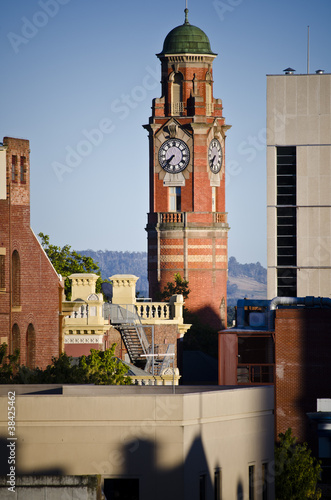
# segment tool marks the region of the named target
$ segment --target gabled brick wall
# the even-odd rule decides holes
[[[5,256],[5,289],[0,290],[0,320],[1,342],[6,341],[12,353],[14,346],[20,346],[21,358],[21,363],[44,367],[51,362],[52,356],[59,356],[59,295],[62,289],[58,276],[30,227],[30,182],[29,141],[5,137],[3,143],[6,148],[6,172],[7,198],[0,200],[0,247]],[[13,277],[12,262],[13,251],[18,251],[20,267],[19,279],[20,291],[19,305],[13,306],[12,295],[12,281]],[[12,156],[17,156],[17,173],[15,180],[12,179]],[[25,157],[25,173],[21,179],[20,166],[20,157]],[[12,339],[12,332],[18,332],[19,328],[19,338]],[[28,349],[28,331],[30,336],[30,349]]]

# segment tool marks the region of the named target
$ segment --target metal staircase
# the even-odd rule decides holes
[[[135,305],[129,305],[123,306],[107,303],[107,311],[111,324],[120,332],[122,339],[128,353],[131,363],[140,368],[144,369],[145,371],[154,375],[159,375],[172,364],[174,363],[175,346],[172,344],[159,346],[155,346],[155,352],[153,352],[153,346],[149,343]],[[163,353],[162,348],[166,348]]]
[[[147,359],[145,356],[146,352],[139,336],[136,325],[133,323],[129,323],[127,324],[121,324],[117,326],[121,334],[121,336],[129,356],[131,363],[141,368],[145,368]]]

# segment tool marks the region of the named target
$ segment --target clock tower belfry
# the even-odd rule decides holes
[[[185,307],[199,315],[203,322],[218,328],[226,328],[227,244],[227,235],[229,228],[225,211],[225,135],[230,126],[225,124],[225,119],[222,115],[222,100],[213,98],[212,64],[216,54],[211,51],[209,39],[202,30],[190,24],[188,20],[188,9],[185,9],[185,23],[173,29],[165,38],[162,52],[157,55],[161,62],[162,97],[153,100],[152,115],[146,128],[149,133],[150,155],[150,202],[147,227],[148,239],[148,275],[150,294],[154,300],[167,283],[173,281],[176,272],[189,282],[190,293]]]

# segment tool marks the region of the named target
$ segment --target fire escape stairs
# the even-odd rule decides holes
[[[133,323],[127,323],[116,326],[119,330],[124,344],[129,356],[131,363],[140,368],[144,369],[146,365],[147,358],[145,357],[146,351],[143,344],[142,340],[139,335],[137,329],[136,325]]]
[[[152,345],[149,343],[139,316],[135,308],[130,310],[122,306],[107,303],[110,322],[120,333],[124,344],[129,356],[131,363],[138,367],[143,369],[147,372],[158,376],[174,362],[175,347],[172,343],[168,345],[165,353],[154,353]]]

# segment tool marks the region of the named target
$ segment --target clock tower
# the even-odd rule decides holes
[[[225,135],[230,126],[225,124],[225,119],[222,115],[222,100],[213,98],[213,82],[212,65],[216,54],[212,52],[208,38],[202,30],[188,22],[188,9],[185,9],[185,23],[175,28],[166,36],[162,52],[157,55],[161,62],[162,97],[153,100],[152,115],[146,128],[149,133],[150,157],[150,202],[147,227],[148,239],[148,275],[150,294],[154,300],[168,282],[173,282],[176,272],[189,282],[190,293],[185,305],[189,310],[198,314],[202,321],[216,328],[226,328],[227,244],[228,223],[225,208]]]

